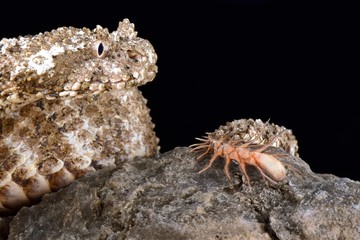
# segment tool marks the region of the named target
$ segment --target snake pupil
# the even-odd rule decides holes
[[[98,45],[98,49],[97,52],[98,50],[98,55],[101,56],[102,55],[104,51],[104,47],[103,43],[101,43]]]

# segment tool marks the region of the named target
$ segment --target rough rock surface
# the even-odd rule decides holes
[[[229,185],[223,172],[224,160],[218,159],[212,168],[201,174],[196,174],[208,162],[204,160],[199,162],[195,161],[195,154],[189,153],[189,148],[178,148],[163,154],[158,158],[138,158],[116,167],[110,167],[87,175],[55,193],[45,195],[40,203],[31,207],[23,207],[10,222],[8,239],[222,239],[360,239],[360,183],[346,178],[341,178],[331,175],[314,174],[307,164],[299,158],[288,155],[280,158],[284,162],[296,168],[302,175],[288,170],[286,180],[276,185],[266,183],[255,169],[249,166],[248,171],[251,180],[252,188],[248,186],[235,164],[230,169],[234,182],[233,188]],[[271,148],[271,152],[281,152],[281,149]],[[2,218],[0,222],[0,226],[5,222],[10,219]]]

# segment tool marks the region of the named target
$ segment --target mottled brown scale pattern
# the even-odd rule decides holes
[[[146,40],[138,37],[133,24],[125,19],[120,22],[117,30],[111,33],[105,28],[98,26],[94,29],[65,27],[33,36],[5,39],[0,40],[0,214],[16,210],[25,205],[32,204],[45,194],[65,186],[85,174],[107,166],[115,165],[138,156],[153,156],[159,152],[158,141],[145,99],[136,87],[153,80],[157,71],[156,61],[157,57],[152,45]]]

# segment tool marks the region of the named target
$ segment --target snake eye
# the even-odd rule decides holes
[[[107,44],[101,41],[97,41],[93,46],[93,51],[94,55],[100,58],[105,58],[108,52],[108,48]]]
[[[104,50],[103,42],[102,44],[101,42],[98,46],[98,55],[101,56],[103,54]]]

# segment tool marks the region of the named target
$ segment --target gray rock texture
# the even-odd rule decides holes
[[[234,184],[230,186],[223,171],[224,160],[218,159],[209,170],[201,174],[196,173],[207,164],[207,157],[199,162],[195,160],[196,155],[190,152],[186,147],[172,150],[155,159],[147,158],[137,158],[117,167],[110,167],[87,175],[55,193],[45,195],[40,203],[31,207],[23,207],[13,219],[7,218],[0,219],[0,228],[6,229],[6,221],[10,221],[8,239],[183,239],[360,239],[360,183],[346,178],[341,178],[331,175],[321,175],[313,173],[307,164],[299,158],[287,155],[278,158],[290,165],[302,174],[289,170],[284,181],[275,185],[264,181],[255,168],[247,167],[252,186],[248,186],[235,164],[230,169]],[[282,149],[270,148],[270,152],[277,153]]]

